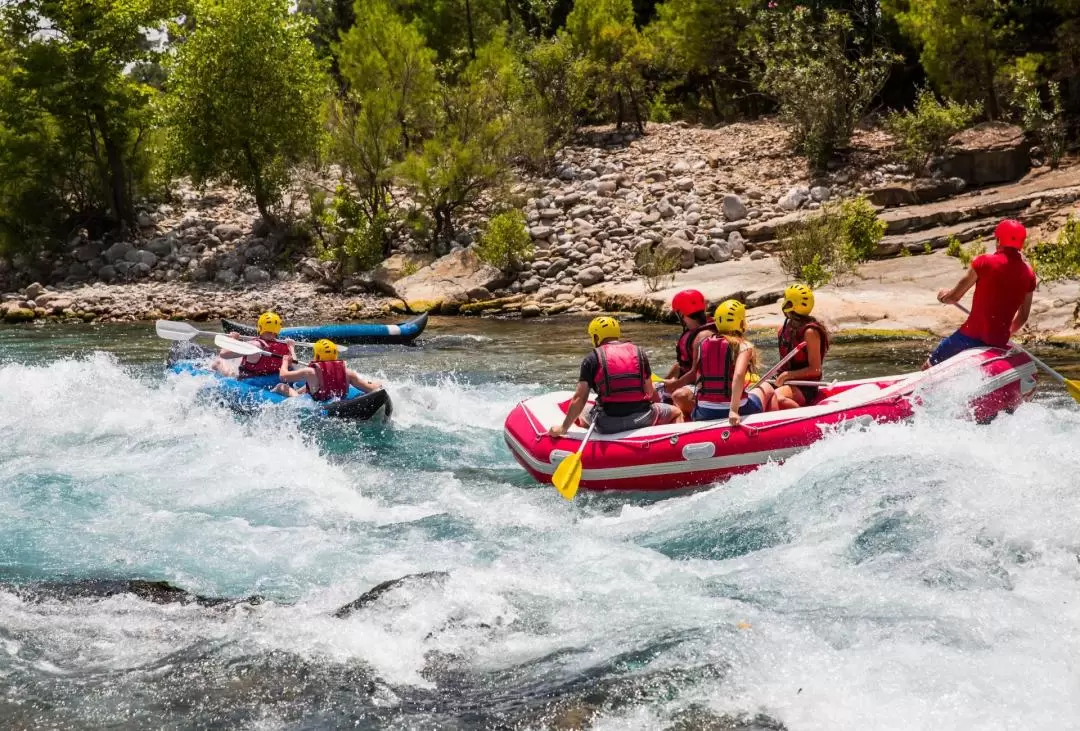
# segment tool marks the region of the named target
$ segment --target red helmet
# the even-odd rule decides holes
[[[705,311],[706,307],[706,301],[704,296],[700,291],[691,289],[681,291],[674,296],[671,306],[673,311],[680,316],[688,316]]]
[[[1022,249],[1027,235],[1026,229],[1022,223],[1014,219],[1008,219],[1000,221],[995,230],[995,236],[1000,246],[1011,247],[1017,249]]]

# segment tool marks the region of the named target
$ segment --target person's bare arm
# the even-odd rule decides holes
[[[588,383],[584,381],[579,381],[563,422],[561,425],[551,427],[548,431],[549,436],[561,436],[565,434],[581,413],[587,403],[590,387]]]
[[[1029,292],[1023,301],[1010,327],[1010,334],[1015,333],[1025,325],[1030,315],[1031,308],[1033,297],[1033,293]]]
[[[822,374],[822,342],[820,334],[816,329],[806,329],[805,337],[808,365],[803,368],[782,373],[777,378],[775,382],[777,387],[781,387],[789,380],[819,380]]]
[[[282,364],[279,370],[279,379],[283,381],[295,381],[308,378],[307,376],[314,374],[314,369],[307,367],[303,367],[293,370],[290,366],[292,359],[288,356],[282,357]]]
[[[700,348],[696,347],[693,350],[693,358],[691,366],[686,373],[676,379],[669,379],[664,382],[666,392],[671,395],[674,391],[695,381],[699,368]]]
[[[356,372],[351,369],[347,371],[348,382],[353,386],[367,393],[382,389],[383,387],[381,383],[365,379]]]
[[[974,268],[969,268],[962,279],[951,289],[943,289],[938,292],[937,300],[944,304],[956,304],[977,282],[978,276]]]
[[[740,422],[740,417],[738,411],[745,387],[746,375],[749,369],[752,353],[752,348],[745,348],[738,354],[732,380],[732,389],[729,413],[729,422],[736,427]]]

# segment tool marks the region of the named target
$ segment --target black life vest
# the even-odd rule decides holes
[[[699,346],[699,369],[696,399],[707,404],[726,404],[731,402],[732,384],[738,353],[737,349],[731,347],[726,337],[717,336],[704,339]]]
[[[793,319],[787,318],[778,331],[778,347],[781,358],[788,354],[801,343],[805,341],[806,332],[810,329],[817,330],[821,341],[821,360],[824,361],[830,343],[826,329],[819,323],[812,320],[797,326]],[[782,368],[781,372],[804,369],[809,366],[809,356],[805,348]]]
[[[630,342],[613,342],[604,344],[595,349],[598,357],[598,366],[595,385],[598,396],[597,401],[602,405],[606,403],[627,403],[648,402],[649,398],[645,391],[648,376],[645,370],[646,357],[639,347]]]
[[[678,367],[681,375],[685,374],[692,366],[693,354],[693,343],[698,334],[703,331],[715,332],[715,327],[712,318],[707,318],[706,324],[698,327],[685,330],[679,338],[676,344],[676,358]]]
[[[349,387],[345,361],[337,360],[333,361],[312,361],[307,365],[313,368],[318,372],[320,386],[318,391],[310,394],[312,399],[321,402],[328,401],[334,398],[344,398],[348,393]]]
[[[277,375],[280,370],[284,356],[290,353],[289,347],[285,342],[278,340],[269,341],[261,338],[257,338],[251,341],[262,349],[274,355],[263,355],[254,363],[248,361],[246,357],[242,359],[239,370],[241,376],[256,376]]]

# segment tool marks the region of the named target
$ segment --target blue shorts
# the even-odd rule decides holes
[[[931,365],[936,365],[950,358],[967,349],[983,347],[988,347],[985,343],[962,333],[958,330],[941,341],[928,358]]]
[[[726,419],[729,417],[729,408],[713,408],[706,406],[696,405],[692,414],[692,421],[706,421]],[[762,403],[760,397],[757,393],[750,392],[740,405],[739,412],[741,416],[747,416],[755,414],[762,413],[763,409]]]

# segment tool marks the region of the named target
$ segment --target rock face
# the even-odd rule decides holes
[[[435,261],[434,255],[428,254],[415,254],[397,253],[387,258],[372,270],[371,277],[374,282],[384,286],[392,285],[407,276],[420,270]]]
[[[1030,145],[1021,128],[1001,122],[986,122],[959,133],[950,139],[942,167],[947,176],[962,178],[968,185],[977,186],[1018,180],[1030,170]]]
[[[398,280],[394,287],[400,298],[415,309],[433,309],[437,304],[440,311],[454,312],[468,301],[468,291],[480,287],[490,290],[498,288],[506,283],[507,278],[501,271],[481,261],[471,249],[459,249],[450,253],[411,275]]]

